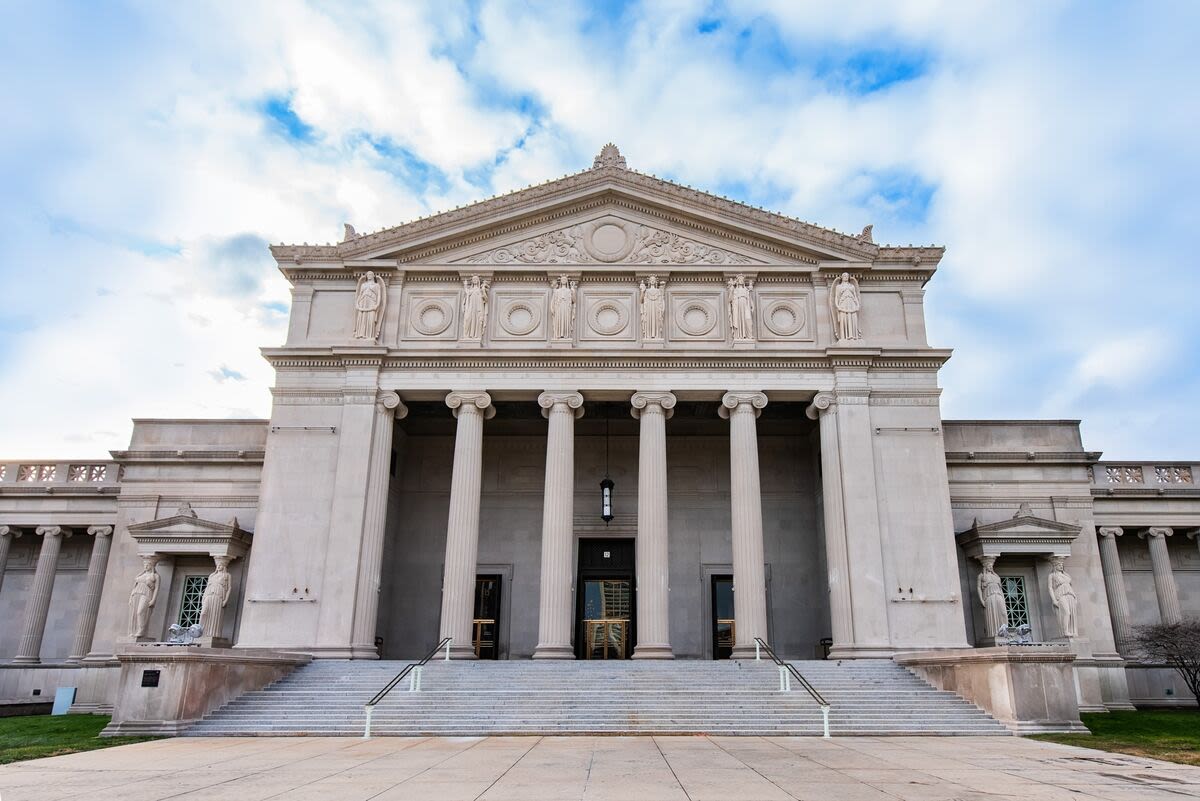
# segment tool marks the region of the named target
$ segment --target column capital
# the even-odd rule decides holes
[[[825,412],[835,408],[836,404],[836,395],[832,392],[819,392],[814,397],[810,404],[805,411],[806,416],[812,420],[817,420],[822,412]]]
[[[36,529],[36,535],[46,537],[54,537],[61,536],[66,539],[71,537],[72,531],[56,525],[50,525],[48,526],[38,526]]]
[[[11,536],[14,540],[22,536],[23,532],[20,528],[6,525],[0,525],[0,537]]]
[[[473,413],[481,413],[485,419],[490,419],[496,415],[491,396],[486,391],[453,391],[446,396],[445,403],[452,410],[456,419],[462,412]]]
[[[98,538],[103,538],[110,537],[113,531],[113,527],[109,525],[94,525],[88,527],[87,532],[88,535]]]
[[[1114,539],[1123,535],[1123,529],[1120,527],[1101,527],[1096,531],[1101,538]]]
[[[1149,538],[1162,539],[1173,535],[1173,531],[1171,528],[1161,527],[1152,527],[1138,533],[1139,538],[1145,539]]]
[[[761,411],[768,403],[768,398],[764,392],[750,392],[732,391],[727,393],[722,397],[719,412],[721,417],[726,419],[743,407],[753,412],[756,417],[760,415]]]
[[[993,568],[998,558],[998,555],[981,554],[974,557],[984,569],[989,569]]]
[[[408,413],[408,408],[401,400],[398,394],[393,391],[381,391],[378,395],[376,401],[378,407],[381,412],[393,411],[395,419],[402,419],[406,417]]]
[[[655,413],[655,409],[660,409],[665,418],[669,419],[673,414],[673,410],[677,401],[676,397],[672,392],[638,391],[633,394],[630,399],[632,416],[636,419],[640,419],[641,415],[645,412]]]
[[[540,394],[537,401],[542,410],[542,416],[548,418],[555,407],[564,406],[568,409],[573,410],[576,420],[584,415],[583,402],[583,396],[577,391],[545,391]]]

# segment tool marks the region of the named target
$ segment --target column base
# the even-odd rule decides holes
[[[351,645],[351,658],[358,660],[377,660],[381,658],[378,649],[373,645]]]
[[[735,646],[731,652],[730,659],[735,660],[754,660],[756,657],[756,647],[752,644],[748,646]],[[763,650],[760,658],[769,662],[771,657]]]
[[[535,650],[532,656],[533,659],[545,659],[574,660],[575,656],[573,648],[569,645],[538,645]]]
[[[474,660],[478,659],[473,645],[458,646],[451,644],[450,649],[450,658],[453,660]],[[439,659],[444,659],[445,654],[444,649],[438,652],[433,658],[434,660]]]
[[[38,665],[42,663],[39,656],[22,656],[18,655],[12,659],[11,664],[16,665]]]
[[[673,650],[669,644],[637,644],[631,658],[636,659],[658,659],[665,660],[674,659]]]
[[[896,648],[889,645],[851,644],[847,645],[834,645],[831,649],[827,658],[831,660],[844,659],[866,659],[870,658],[889,659],[896,653]]]

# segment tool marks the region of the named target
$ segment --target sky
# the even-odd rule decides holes
[[[267,244],[337,241],[347,220],[366,232],[584,169],[606,141],[617,142],[632,168],[848,232],[873,223],[875,242],[949,248],[925,295],[931,345],[955,349],[941,376],[945,418],[1081,419],[1085,447],[1115,459],[1200,460],[1199,266],[1192,250],[1200,216],[1200,2],[930,0],[655,2],[436,2],[21,3],[0,0],[0,332],[0,459],[96,458],[127,445],[133,417],[267,417],[273,376],[258,349],[283,343],[290,293],[267,250]]]

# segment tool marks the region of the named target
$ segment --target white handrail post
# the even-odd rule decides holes
[[[416,688],[416,668],[409,672],[408,680],[408,692],[414,692]]]
[[[447,638],[445,652],[445,656],[444,658],[446,662],[450,661],[450,654],[451,638]]]
[[[786,670],[781,666],[776,666],[779,674],[779,691],[784,693],[785,689],[785,676]]]
[[[423,673],[423,666],[418,666],[416,669],[416,689],[419,693],[422,689]]]
[[[827,704],[821,707],[823,716],[823,739],[830,739],[830,735],[829,718],[830,708]]]
[[[370,739],[373,707],[368,704],[365,708],[365,723],[363,739]]]
[[[786,687],[786,691],[790,693],[792,689],[791,685],[792,681],[791,673],[785,669],[784,675]]]
[[[759,640],[755,637],[755,651],[756,655],[755,657],[755,661],[761,661],[760,644]]]

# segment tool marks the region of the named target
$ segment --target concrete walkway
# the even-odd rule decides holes
[[[137,801],[188,799],[255,801],[262,799],[320,799],[324,801],[506,799],[528,801],[575,799],[762,801],[781,799],[844,801],[899,799],[1109,799],[1113,801],[1200,798],[1200,768],[1014,738],[779,738],[696,737],[529,737],[373,739],[325,738],[171,739],[0,767],[0,801],[71,799]]]

